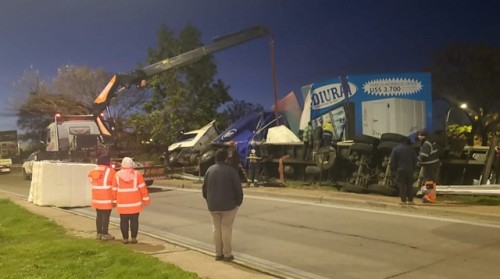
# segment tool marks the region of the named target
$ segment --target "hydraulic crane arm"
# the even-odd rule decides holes
[[[166,59],[142,68],[137,69],[127,74],[118,74],[114,75],[100,94],[94,101],[93,108],[93,115],[102,136],[105,141],[113,136],[115,127],[113,119],[109,114],[109,105],[112,99],[118,95],[122,91],[133,85],[141,86],[143,81],[148,78],[167,70],[194,62],[205,56],[216,52],[260,37],[266,35],[271,35],[270,30],[262,26],[255,26],[240,31],[215,38],[213,43],[205,46],[200,47],[174,57]],[[107,117],[102,114],[106,109]]]

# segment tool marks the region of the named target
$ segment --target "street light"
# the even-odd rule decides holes
[[[447,111],[445,119],[445,125],[444,129],[446,139],[448,139],[448,126],[450,114],[453,109],[456,108],[456,106],[450,106]],[[468,116],[467,110],[468,106],[467,103],[461,103],[458,107],[459,108],[464,111]],[[445,142],[446,148],[448,145],[448,140],[446,140]]]

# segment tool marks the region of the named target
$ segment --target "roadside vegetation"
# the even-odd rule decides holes
[[[165,263],[154,257],[130,250],[125,247],[108,242],[103,242],[71,236],[64,229],[48,219],[34,214],[6,199],[0,199],[0,211],[2,215],[0,222],[0,278],[35,278],[39,279],[66,278],[101,278],[105,279],[126,278],[200,278],[197,274],[184,271],[172,264]]]
[[[439,195],[438,197],[438,201],[449,203],[459,204],[478,205],[495,206],[499,206],[500,204],[500,197],[494,196],[480,196],[466,195],[468,196],[462,195]]]

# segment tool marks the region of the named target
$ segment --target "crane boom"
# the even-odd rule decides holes
[[[185,65],[197,61],[203,57],[227,48],[238,45],[265,35],[271,35],[270,30],[263,26],[255,26],[240,31],[215,38],[213,43],[205,46],[202,46],[177,56],[166,59],[125,74],[115,74],[111,79],[103,90],[94,101],[93,108],[93,115],[104,141],[106,142],[113,137],[115,127],[113,119],[109,114],[109,105],[112,99],[118,95],[123,90],[128,88],[132,85],[141,85],[142,81],[148,78],[170,69]],[[103,112],[107,111],[107,117],[104,117]]]

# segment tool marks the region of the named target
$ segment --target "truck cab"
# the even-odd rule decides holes
[[[100,147],[99,140],[100,135],[99,130],[91,115],[83,115],[63,116],[56,114],[54,122],[48,125],[45,135],[46,153],[50,158],[46,159],[68,160],[78,162],[89,162],[96,158]]]

